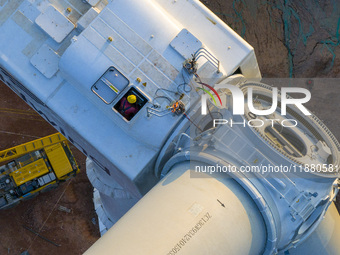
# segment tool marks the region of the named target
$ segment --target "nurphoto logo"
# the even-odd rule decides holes
[[[222,108],[223,106],[222,100],[217,92],[218,89],[227,89],[231,92],[232,96],[233,111],[232,114],[235,115],[244,115],[245,111],[245,101],[244,94],[241,89],[235,86],[231,85],[221,84],[223,85],[216,85],[214,88],[210,87],[210,89],[215,95],[219,102],[217,103],[212,93],[206,89],[200,88],[207,93],[201,96],[201,115],[207,115],[207,101],[210,97],[216,106],[219,104]],[[305,108],[303,104],[308,102],[311,98],[311,94],[309,90],[303,88],[291,87],[283,87],[281,90],[281,115],[285,116],[287,113],[287,105],[294,105],[305,115],[311,115],[311,113]],[[253,90],[250,86],[247,90],[247,102],[248,108],[250,112],[253,116],[264,116],[269,115],[275,112],[278,106],[278,88],[273,87],[272,92],[272,106],[268,109],[255,109],[253,101]],[[266,119],[264,122],[263,120],[254,118],[255,119],[250,120],[249,126],[256,127],[260,127],[264,125],[265,121],[270,121],[273,125],[276,119]],[[297,125],[297,121],[293,119],[284,119],[281,124],[286,127],[294,127]],[[214,119],[214,127],[217,125],[223,125],[229,123],[232,125],[232,120],[229,121],[224,119]],[[290,93],[298,93],[304,95],[304,97],[298,98],[290,98],[286,96]],[[244,124],[245,127],[245,123],[236,123],[239,124]],[[253,124],[257,122],[257,125]]]

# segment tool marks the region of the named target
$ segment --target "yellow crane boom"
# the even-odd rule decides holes
[[[48,146],[62,142],[67,140],[63,135],[59,133],[55,133],[55,134],[50,135],[36,140],[7,149],[0,151],[0,163],[10,160],[14,159],[30,152],[41,149]]]

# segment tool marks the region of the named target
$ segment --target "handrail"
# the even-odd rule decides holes
[[[212,64],[217,68],[217,73],[220,73],[220,61],[207,50],[204,48],[200,48],[194,55],[195,60],[197,61],[200,57],[204,57]]]
[[[64,136],[59,133],[55,133],[55,134],[50,135],[36,140],[7,149],[0,151],[0,163],[9,160],[14,159],[30,152],[38,150],[48,146],[62,142],[67,140]]]

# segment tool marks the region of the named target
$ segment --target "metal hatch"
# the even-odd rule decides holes
[[[125,120],[130,121],[133,117],[137,115],[143,107],[148,101],[148,100],[137,88],[133,87],[131,87],[118,102],[114,105],[113,110],[119,113]],[[131,105],[126,106],[125,103],[127,104],[127,97],[129,96],[132,95],[136,97],[136,102]],[[128,109],[133,109],[133,111],[129,113],[130,112],[126,111]]]
[[[110,67],[91,88],[92,92],[94,93],[107,104],[109,104],[113,102],[121,91],[123,91],[129,84],[129,80],[114,67]]]

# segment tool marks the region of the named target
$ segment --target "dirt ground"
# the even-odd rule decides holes
[[[246,40],[254,48],[258,62],[264,81],[271,85],[280,86],[277,84],[294,84],[300,87],[311,88],[312,98],[307,105],[309,109],[319,117],[328,127],[338,140],[340,140],[340,124],[339,111],[340,91],[340,45],[340,2],[332,0],[318,1],[303,0],[299,1],[289,0],[271,0],[267,1],[259,0],[200,0],[220,18]],[[340,213],[340,193],[336,203]],[[311,80],[312,88],[307,85]]]
[[[340,87],[337,80],[329,80],[324,78],[340,78],[340,59],[336,56],[340,52],[339,43],[340,14],[338,3],[334,1],[311,1],[273,0],[269,1],[257,0],[209,0],[203,2],[214,12],[252,45],[255,49],[262,74],[266,78],[301,78],[302,85],[306,86],[306,82],[311,78],[314,84],[312,91],[312,100],[309,106],[329,127],[336,137],[340,140],[340,123],[338,103],[340,99]],[[13,254],[17,255],[27,249],[31,255],[50,254],[81,254],[99,238],[99,233],[92,201],[92,188],[86,176],[85,169],[85,157],[76,149],[72,146],[73,151],[81,168],[81,173],[75,178],[53,190],[21,204],[14,208],[4,211],[0,211],[0,254]],[[57,132],[9,89],[4,85],[0,83],[0,150]],[[62,246],[57,247],[45,241],[26,230],[23,225],[37,231],[41,230],[39,234]],[[62,212],[57,209],[61,205],[71,209],[71,213]]]
[[[81,168],[81,173],[76,177],[60,185],[58,188],[40,195],[30,200],[21,203],[16,207],[4,211],[0,211],[0,254],[13,254],[18,255],[27,249],[31,255],[50,254],[81,254],[95,242],[99,237],[98,225],[95,225],[97,220],[92,201],[92,187],[87,178],[85,171],[85,157],[71,144],[71,148]],[[55,133],[57,131],[51,126],[17,96],[4,84],[0,84],[0,149],[4,149],[42,137]],[[23,226],[28,227],[61,246],[57,247],[43,240],[27,230]],[[60,205],[72,210],[68,213],[58,210]]]

